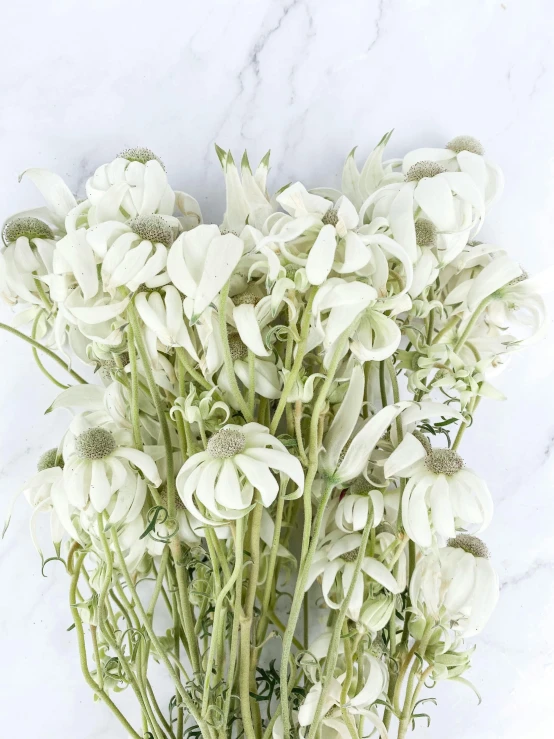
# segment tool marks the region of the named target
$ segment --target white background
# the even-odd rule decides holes
[[[301,177],[308,186],[337,184],[344,157],[355,144],[364,158],[386,130],[396,128],[389,151],[394,156],[421,145],[440,146],[456,134],[473,134],[483,141],[488,155],[503,166],[508,181],[503,199],[491,212],[484,236],[509,249],[531,274],[553,263],[554,11],[549,0],[442,0],[403,2],[399,0],[237,0],[217,1],[24,0],[4,5],[0,49],[0,188],[2,216],[42,203],[30,183],[17,184],[17,175],[29,166],[51,167],[79,193],[93,169],[127,146],[148,145],[165,161],[172,184],[197,196],[208,220],[220,221],[224,196],[214,141],[238,154],[247,146],[253,162],[272,148],[272,187]],[[554,450],[553,344],[551,336],[515,359],[498,381],[509,400],[481,404],[476,425],[465,435],[463,454],[468,464],[488,479],[496,502],[496,516],[486,536],[502,581],[501,603],[480,641],[470,676],[484,697],[478,708],[470,691],[454,683],[436,689],[440,707],[431,707],[429,739],[546,739],[552,736],[554,667],[554,494],[552,482]],[[0,550],[0,735],[36,739],[121,739],[121,731],[102,706],[94,703],[80,676],[67,599],[67,580],[59,563],[50,563],[44,580],[27,532],[29,512],[22,499]],[[0,503],[3,510],[24,480],[33,473],[39,453],[56,444],[67,418],[43,414],[56,393],[34,366],[29,350],[4,333],[0,337]],[[1,320],[9,320],[9,310],[1,308]]]

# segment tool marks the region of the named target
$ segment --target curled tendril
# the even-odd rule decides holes
[[[140,539],[142,539],[149,535],[154,540],[165,544],[169,543],[179,530],[179,525],[176,519],[170,517],[166,508],[162,506],[155,506],[149,510],[147,516],[148,524],[144,532],[141,534]],[[165,536],[160,536],[155,533],[156,525],[159,524],[166,524],[169,529],[172,525],[174,528]]]
[[[117,682],[128,684],[129,682],[125,675],[119,658],[114,656],[108,659],[103,668],[104,675],[113,679]]]
[[[66,573],[68,570],[68,566],[65,560],[62,558],[58,556],[54,556],[46,559],[47,560],[43,560],[41,571],[42,576],[46,578],[48,576],[44,573],[44,569],[46,565],[46,564],[52,561],[59,561],[63,563],[66,569]]]
[[[265,339],[266,346],[270,351],[275,341],[281,341],[283,342],[287,340],[289,333],[292,333],[290,327],[283,325],[278,325],[272,327],[267,333]]]

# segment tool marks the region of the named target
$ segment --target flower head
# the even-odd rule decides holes
[[[288,452],[282,443],[268,432],[268,428],[256,423],[249,423],[242,426],[228,424],[210,437],[205,451],[195,454],[186,461],[177,477],[177,487],[186,509],[203,522],[210,523],[236,519],[246,515],[251,507],[256,489],[264,506],[270,506],[277,494],[279,485],[271,470],[275,470],[279,476],[287,476],[297,484],[300,493],[304,483],[304,475],[299,460]],[[201,506],[206,513],[200,511]]]
[[[54,236],[50,226],[40,219],[32,217],[17,217],[8,221],[4,228],[3,237],[5,243],[11,243],[17,241],[17,239],[23,236],[30,240],[37,239],[53,239]]]
[[[455,137],[446,144],[446,148],[451,150],[458,154],[465,151],[481,156],[483,156],[485,152],[483,145],[474,137],[466,135],[461,135]]]
[[[125,159],[131,162],[138,162],[142,164],[145,164],[150,161],[156,161],[165,169],[163,163],[157,155],[151,150],[145,147],[132,147],[124,150],[117,155],[120,158]]]

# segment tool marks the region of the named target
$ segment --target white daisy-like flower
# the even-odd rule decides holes
[[[410,583],[410,595],[412,604],[422,610],[424,614],[434,617],[436,622],[453,629],[465,637],[475,636],[483,629],[495,606],[499,596],[499,588],[498,577],[489,560],[489,553],[485,544],[479,539],[469,535],[461,534],[448,541],[448,545],[422,557],[417,564]]]
[[[293,221],[286,219],[281,220],[281,230],[272,229],[271,236],[281,244],[281,250],[292,263],[305,267],[308,280],[312,285],[320,285],[325,281],[332,270],[341,273],[351,273],[365,266],[371,260],[371,254],[357,232],[359,221],[356,207],[344,196],[340,196],[335,202],[319,195],[308,192],[302,183],[297,182],[284,190],[277,198],[280,205],[293,217]]]
[[[123,220],[122,212],[131,217],[149,215],[155,213],[172,215],[175,203],[175,194],[168,183],[166,172],[160,159],[149,149],[142,147],[125,149],[112,162],[100,166],[86,184],[86,193],[95,211],[91,216],[95,223],[113,218]]]
[[[275,470],[281,475],[285,475],[298,485],[297,495],[301,494],[304,483],[304,475],[300,461],[289,453],[282,443],[268,432],[267,428],[257,423],[249,423],[243,426],[228,424],[209,438],[206,451],[195,454],[186,461],[177,477],[177,489],[187,509],[195,516],[206,523],[240,518],[250,510],[255,490],[259,492],[263,506],[269,506],[277,496],[279,484],[271,469]],[[200,511],[200,507],[205,508],[205,515]]]
[[[460,135],[451,139],[444,148],[426,148],[414,150],[405,156],[403,162],[403,170],[405,171],[419,161],[430,161],[438,164],[449,171],[456,172],[461,172],[469,175],[479,190],[488,209],[500,197],[504,184],[504,178],[502,172],[497,165],[485,158],[485,150],[480,141],[470,135]]]
[[[142,494],[142,489],[138,481],[136,473],[131,470],[129,463],[137,467],[150,482],[157,487],[162,482],[155,463],[149,455],[130,446],[130,431],[120,429],[113,423],[106,422],[104,413],[89,413],[75,417],[64,440],[63,455],[65,462],[63,473],[64,486],[70,503],[80,510],[84,509],[90,501],[92,508],[99,513],[105,510],[115,494],[119,493],[117,502],[123,508],[129,508],[134,499]],[[103,425],[96,425],[96,421],[100,421]]]
[[[402,523],[409,537],[422,548],[431,547],[435,534],[446,538],[456,536],[456,529],[468,527],[481,532],[488,524],[492,516],[493,506],[491,495],[486,483],[471,470],[465,467],[464,461],[456,451],[449,449],[432,449],[429,453],[413,434],[408,433],[386,461],[384,467],[385,475],[390,478],[396,476],[409,478],[402,495]]]
[[[50,513],[50,531],[52,542],[59,553],[63,537],[67,533],[74,539],[79,541],[79,537],[71,521],[71,507],[63,491],[63,460],[56,447],[43,453],[37,462],[37,473],[27,481],[22,491],[33,510],[30,521],[31,538],[38,552],[41,553],[36,527],[38,513]]]
[[[351,482],[347,493],[341,497],[336,508],[334,520],[337,527],[345,533],[352,533],[358,531],[362,531],[365,527],[369,518],[371,517],[373,527],[379,526],[384,516],[384,502],[382,493],[378,490],[374,489],[371,485],[362,475]]]
[[[358,532],[346,534],[339,530],[334,530],[323,538],[311,564],[306,587],[307,591],[318,577],[322,575],[322,590],[325,601],[330,608],[338,610],[350,586],[355,570],[355,565],[363,535]],[[401,592],[399,584],[386,566],[374,557],[363,556],[360,575],[356,581],[352,597],[348,607],[348,617],[355,621],[359,619],[364,600],[365,581],[363,575],[364,574],[390,592],[396,594]],[[337,595],[338,601],[333,600]]]
[[[216,225],[201,225],[180,235],[171,246],[167,261],[167,268],[170,280],[191,301],[190,317],[193,324],[197,321],[201,314],[215,298],[231,276],[243,254],[244,244],[242,240],[232,233],[222,234]]]
[[[44,300],[40,293],[41,278],[52,274],[55,243],[53,231],[48,224],[38,218],[21,216],[10,219],[4,227],[2,237],[6,246],[0,253],[0,291],[7,301],[14,303],[20,301],[43,306]]]
[[[376,712],[370,711],[371,706],[386,692],[388,684],[388,672],[386,666],[372,655],[365,653],[360,662],[355,663],[345,706],[350,716],[359,716],[372,724],[372,728],[377,728],[383,738],[387,736],[386,730]],[[342,684],[346,677],[346,671],[337,677],[331,679],[324,699],[320,727],[322,739],[340,739],[351,736],[343,720],[341,712],[341,700]],[[305,728],[310,726],[314,719],[323,688],[321,682],[316,682],[311,688],[299,709],[298,716],[301,737],[305,737]],[[364,682],[358,691],[358,671],[362,671]]]
[[[158,341],[165,347],[184,347],[188,353],[196,362],[200,361],[185,321],[182,298],[177,289],[172,285],[168,285],[150,293],[139,292],[135,299],[135,305],[139,314],[147,328],[145,333],[147,346],[151,347],[150,356],[156,355],[155,348]]]

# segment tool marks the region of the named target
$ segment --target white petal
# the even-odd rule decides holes
[[[244,344],[258,356],[269,356],[270,352],[265,347],[256,315],[256,310],[254,305],[244,304],[233,307],[233,316],[238,333]]]
[[[44,198],[50,211],[55,215],[58,225],[63,225],[66,216],[77,204],[76,199],[60,176],[45,169],[35,168],[31,168],[22,173],[20,179],[24,176],[28,177],[35,185],[39,190]]]
[[[214,298],[229,279],[243,254],[243,242],[237,237],[230,233],[223,236],[218,236],[211,241],[206,255],[203,273],[195,295],[192,321],[193,323]]]
[[[157,487],[161,484],[161,479],[155,463],[150,456],[136,449],[128,447],[119,447],[113,454],[115,456],[125,458],[142,471],[145,476]]]
[[[376,444],[396,416],[407,407],[408,402],[401,402],[384,408],[367,421],[354,438],[337,472],[338,478],[344,482],[352,479],[362,473]]]
[[[278,490],[278,484],[274,476],[269,470],[267,465],[252,458],[244,454],[240,454],[234,457],[234,461],[237,466],[244,474],[253,487],[258,490],[265,506],[269,506],[277,496]]]
[[[382,585],[393,594],[397,594],[400,592],[400,588],[395,578],[394,577],[384,564],[373,558],[369,557],[365,557],[362,564],[363,571]]]
[[[320,231],[315,242],[311,248],[308,257],[306,265],[306,272],[309,282],[314,285],[319,285],[324,282],[332,268],[336,249],[336,232],[334,227],[327,223]]]
[[[408,477],[413,473],[413,468],[426,456],[426,452],[423,446],[411,433],[407,433],[402,441],[392,453],[386,461],[384,467],[385,477],[390,478],[395,476]]]

